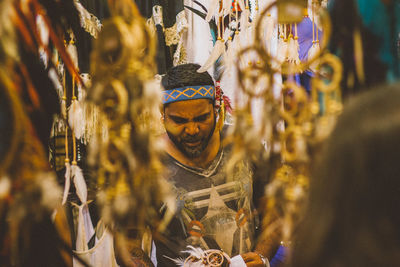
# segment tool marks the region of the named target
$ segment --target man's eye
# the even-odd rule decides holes
[[[182,124],[187,122],[187,120],[182,118],[176,117],[171,117],[171,118],[174,122],[178,124]]]
[[[194,118],[194,121],[198,122],[202,122],[206,120],[207,118],[208,120],[209,114],[204,114],[204,115]]]

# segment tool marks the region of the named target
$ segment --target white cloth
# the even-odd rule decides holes
[[[99,240],[95,235],[95,245],[90,250],[88,247],[88,243],[92,236],[96,234],[95,230],[92,223],[89,211],[87,204],[83,204],[79,206],[78,225],[77,230],[76,249],[74,253],[91,266],[100,267],[118,267],[115,257],[114,249],[113,238],[112,234],[105,228],[101,227],[97,227],[98,231],[101,229],[105,229],[100,233],[96,233],[101,235]],[[73,267],[79,267],[83,266],[74,256],[73,261]],[[98,225],[102,224],[101,220]]]
[[[74,251],[78,256],[91,266],[100,267],[118,267],[115,257],[114,251],[113,238],[112,234],[106,229],[105,229],[103,234],[99,241],[96,243],[94,247],[88,250],[82,251]],[[79,267],[83,266],[75,257],[73,260],[73,267]]]
[[[246,265],[243,259],[240,255],[238,255],[232,258],[231,259],[230,267],[246,267]]]

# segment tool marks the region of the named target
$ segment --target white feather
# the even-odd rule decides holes
[[[205,253],[202,248],[197,248],[190,245],[186,247],[189,249],[187,250],[182,251],[182,253],[186,253],[190,254],[190,255],[200,259],[201,258],[205,256]]]
[[[237,4],[238,3],[240,8],[242,11],[245,10],[245,2],[244,1],[246,0],[237,0]]]
[[[209,57],[202,67],[197,70],[198,73],[201,73],[207,71],[218,59],[225,51],[225,43],[218,39]]]
[[[206,21],[209,22],[218,10],[219,8],[219,0],[209,0],[208,10],[206,18]]]
[[[232,0],[223,0],[223,5],[224,15],[230,14],[229,13],[231,9],[232,4]]]
[[[49,41],[49,30],[45,23],[43,18],[41,15],[37,15],[36,18],[36,22],[39,35],[41,41],[44,46],[47,46]]]
[[[50,68],[48,75],[53,84],[56,89],[59,96],[61,98],[63,94],[63,87],[60,81],[60,79],[55,68]]]
[[[236,59],[237,59],[237,55],[239,48],[239,36],[237,35],[234,36],[236,37],[232,40],[228,40],[227,43],[227,50],[225,54],[224,55],[224,65],[226,69],[226,72],[230,72],[228,71],[235,67]]]
[[[69,43],[67,47],[67,51],[76,69],[77,67],[78,69],[78,55],[76,46],[72,43]]]
[[[227,49],[223,59],[224,65],[227,72],[233,65],[234,59],[234,53],[233,40],[228,39],[230,40],[227,41]]]
[[[265,23],[265,38],[267,41],[271,41],[272,39],[274,28],[275,24],[274,19],[271,14],[268,14]]]
[[[249,20],[250,16],[250,10],[248,9],[244,9],[241,14],[240,21],[240,26],[241,32],[243,32],[247,30],[250,24]]]
[[[185,267],[185,259],[181,258],[174,259],[169,257],[165,255],[162,256],[172,261],[178,266]]]
[[[71,168],[70,163],[66,162],[65,165],[66,169],[65,176],[65,183],[63,195],[62,204],[63,205],[65,204],[67,200],[70,187],[71,173]]]
[[[83,135],[85,131],[85,122],[83,109],[81,101],[73,100],[68,113],[69,116],[68,121],[76,137],[76,138],[80,139]]]
[[[82,203],[86,203],[87,201],[87,188],[86,183],[84,179],[82,171],[78,165],[72,164],[71,169],[71,175],[75,186],[76,192],[79,198]]]

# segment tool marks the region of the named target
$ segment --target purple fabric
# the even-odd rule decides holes
[[[312,45],[313,37],[312,29],[313,29],[311,20],[309,17],[305,17],[302,22],[300,22],[297,26],[298,33],[299,51],[299,56],[301,61],[306,61],[308,57],[308,52]],[[318,38],[321,42],[322,37],[322,33],[319,29],[318,32]]]

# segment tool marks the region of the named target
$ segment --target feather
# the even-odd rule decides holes
[[[84,114],[81,101],[73,100],[68,113],[68,120],[69,124],[73,131],[76,137],[76,138],[80,139],[83,135],[85,131],[85,121]]]
[[[207,12],[207,10],[205,6],[199,2],[195,0],[192,1],[195,3],[203,9],[203,11]]]
[[[213,19],[209,21],[209,25],[211,34],[213,39],[213,40],[214,45],[217,39],[217,31],[218,31],[216,23],[214,19]],[[185,4],[185,8],[189,9],[191,11],[202,18],[202,19],[206,19],[206,14],[199,11],[189,6],[186,6]],[[207,12],[206,8],[205,11]]]
[[[187,253],[191,255],[189,256],[193,256],[199,259],[200,259],[206,255],[206,254],[202,248],[197,248],[190,245],[187,246],[188,250],[181,251],[183,252],[181,253]]]
[[[265,34],[265,38],[268,40],[271,40],[272,38],[273,33],[274,29],[274,18],[269,14],[268,16],[267,14],[266,24],[265,28],[266,28]]]
[[[185,259],[184,259],[180,257],[176,259],[174,259],[165,255],[162,256],[172,261],[178,266],[185,267]]]
[[[86,203],[87,201],[87,188],[86,183],[84,179],[82,171],[78,165],[74,164],[72,164],[71,169],[71,175],[75,186],[76,192],[79,198],[82,203]]]
[[[237,0],[237,4],[238,3],[240,8],[242,11],[246,9],[245,6],[245,2],[244,1],[246,0]]]
[[[63,118],[66,119],[67,117],[67,112],[66,103],[66,99],[63,98],[61,101],[61,113]]]
[[[72,43],[74,42],[70,42],[67,47],[67,51],[72,61],[75,68],[78,68],[78,54],[76,46]]]
[[[63,195],[62,204],[63,205],[65,204],[67,200],[70,187],[71,173],[71,167],[69,162],[66,162],[65,165],[66,169],[65,176],[65,182]]]
[[[57,72],[54,67],[51,67],[48,72],[48,75],[54,86],[60,98],[62,98],[63,92],[63,87],[60,81],[60,79],[57,73]]]
[[[208,10],[207,15],[205,19],[209,23],[214,16],[219,7],[219,0],[209,0]]]
[[[189,9],[191,11],[202,18],[203,19],[207,18],[206,17],[206,13],[202,13],[202,12],[193,8],[189,6],[186,6],[185,4],[185,8]]]
[[[232,0],[223,0],[223,11],[224,11],[223,13],[224,15],[228,15],[231,9],[232,5]]]
[[[312,46],[308,52],[308,60],[312,60],[319,54],[320,50],[320,46],[318,41],[315,41]],[[319,64],[319,60],[315,60],[310,66],[309,68],[314,72],[316,72]]]
[[[42,16],[40,15],[39,14],[36,18],[36,23],[39,34],[40,39],[42,44],[45,46],[47,46],[49,42],[49,31],[46,24],[45,23]]]
[[[224,63],[226,70],[226,71],[230,71],[235,65],[235,59],[237,55],[238,48],[238,44],[239,38],[235,38],[235,39],[227,41],[227,51],[224,56]]]
[[[207,71],[218,59],[225,51],[225,43],[218,39],[209,57],[202,67],[197,70],[198,73],[201,73]]]
[[[248,9],[244,9],[241,14],[240,19],[240,27],[241,31],[246,31],[250,25],[249,19],[250,17],[250,10]]]
[[[264,38],[266,41],[268,52],[271,53],[271,42],[273,35],[275,24],[274,19],[271,14],[267,14],[267,17],[264,23],[265,30],[265,34]]]

